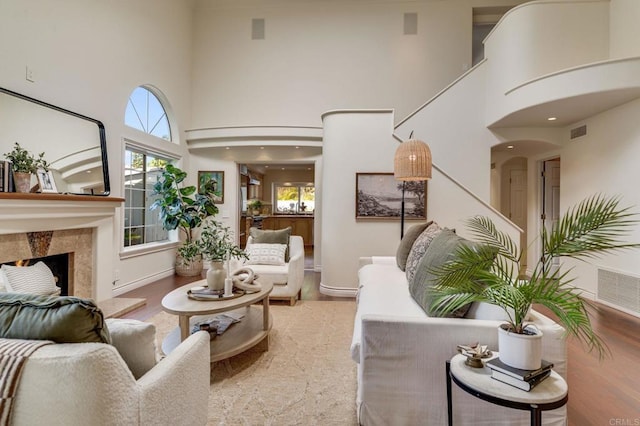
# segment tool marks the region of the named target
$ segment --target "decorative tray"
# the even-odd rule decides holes
[[[233,291],[231,296],[224,296],[224,290],[211,290],[207,287],[195,287],[187,291],[187,295],[189,299],[203,301],[215,301],[230,300],[241,296],[245,294],[245,290],[234,287]]]

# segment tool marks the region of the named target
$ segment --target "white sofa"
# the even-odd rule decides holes
[[[142,341],[149,343],[149,326],[153,327],[153,334],[155,339],[155,327],[145,323],[138,324],[131,320],[107,320],[113,345],[102,343],[67,343],[46,345],[36,350],[25,364],[13,406],[11,424],[16,425],[154,425],[205,425],[207,421],[210,369],[209,354],[209,333],[199,332],[190,336],[165,358],[155,364],[153,352],[155,347],[140,347]],[[136,327],[143,335],[137,335]]]
[[[477,342],[489,345],[490,349],[497,350],[497,330],[500,320],[476,319],[494,317],[500,310],[492,305],[476,305],[471,308],[467,318],[432,318],[416,303],[410,294],[405,273],[397,267],[395,257],[360,258],[358,302],[350,354],[357,365],[357,411],[360,424],[369,426],[378,425],[447,425],[447,412],[445,362],[457,353],[456,345]],[[529,425],[529,412],[497,406],[477,399],[453,385],[453,416],[455,425]],[[543,358],[554,363],[556,371],[564,377],[566,373],[566,345],[563,328],[552,320],[532,310],[530,318],[543,333]],[[547,425],[566,425],[566,406],[552,411],[543,412],[543,423]]]
[[[304,244],[302,236],[289,236],[289,261],[281,265],[253,264],[244,264],[234,260],[230,269],[235,270],[241,267],[248,267],[252,269],[257,276],[258,283],[262,279],[271,281],[274,286],[269,298],[271,300],[287,300],[292,307],[301,296],[301,290],[304,279]],[[247,240],[246,247],[250,247],[254,239],[250,236]]]

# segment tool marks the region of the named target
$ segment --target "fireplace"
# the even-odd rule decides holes
[[[65,253],[70,253],[69,278],[73,283],[72,296],[92,299],[99,302],[113,298],[114,271],[120,240],[115,220],[117,209],[125,202],[123,198],[31,193],[27,194],[11,193],[0,193],[0,263],[4,263]]]
[[[86,298],[95,298],[92,281],[93,273],[93,230],[89,228],[0,235],[0,263],[14,265],[23,261],[23,266],[32,265],[42,260],[51,270],[57,281],[57,286],[61,288],[61,295],[68,295]]]
[[[60,288],[60,295],[64,296],[73,295],[73,271],[69,269],[73,262],[73,253],[62,253],[54,255],[8,262],[2,263],[8,265],[26,267],[33,265],[41,261],[51,270],[57,287]]]

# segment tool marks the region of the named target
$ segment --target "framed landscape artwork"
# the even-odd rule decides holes
[[[403,183],[395,179],[393,173],[356,173],[356,219],[394,219],[399,220],[401,215],[402,187]],[[406,181],[405,186],[405,220],[426,220],[426,205],[427,181]]]
[[[211,197],[217,205],[224,203],[224,171],[198,171],[198,193]]]

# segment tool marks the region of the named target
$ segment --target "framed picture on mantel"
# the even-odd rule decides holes
[[[198,193],[211,197],[215,204],[224,204],[224,171],[198,171]]]
[[[403,182],[395,180],[393,173],[356,173],[356,219],[377,219],[400,220]],[[426,220],[427,181],[407,181],[405,185],[405,220]]]
[[[55,181],[53,175],[51,171],[42,169],[38,169],[36,172],[38,182],[40,187],[40,191],[43,193],[58,193]]]

